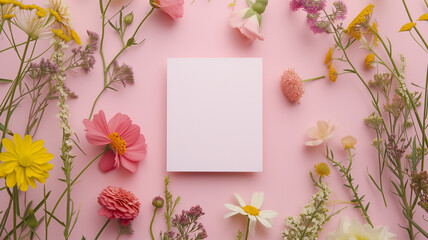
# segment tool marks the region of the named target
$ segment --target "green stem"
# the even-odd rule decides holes
[[[140,23],[134,33],[131,38],[135,38],[135,36],[139,30],[142,25],[150,15],[151,15],[155,8],[153,6],[152,8],[149,12]]]
[[[150,232],[152,240],[155,240],[152,227],[153,225],[154,220],[158,209],[159,208],[155,207],[152,219],[150,225]]]
[[[14,240],[17,240],[17,231],[16,233],[17,225],[17,218],[19,206],[18,191],[16,184],[13,188],[13,236]]]
[[[426,49],[428,49],[428,45],[427,43],[415,25],[414,28],[421,40],[424,44]],[[407,14],[410,21],[413,22],[411,15],[408,8],[405,0],[402,0],[402,2],[405,8]]]
[[[102,90],[97,96],[92,106],[90,114],[88,118],[90,120],[93,114],[96,104],[101,96],[107,88],[109,85],[109,84],[105,86],[104,86]]]
[[[110,221],[110,219],[108,219],[102,227],[94,239],[95,240],[99,239],[98,238],[109,223]]]
[[[246,231],[245,240],[249,239],[248,238],[249,232],[250,221],[250,218],[248,218],[246,229]]]
[[[71,186],[73,186],[80,177],[95,161],[105,153],[109,150],[107,149],[98,155],[86,165],[74,179],[71,183]],[[59,198],[54,206],[54,207],[51,212],[52,214],[53,215],[58,206],[62,199],[65,195],[67,191],[68,190],[64,190],[60,197]],[[52,216],[51,215],[47,221],[47,225],[49,225],[51,220],[52,220]]]
[[[303,80],[302,81],[302,82],[306,82],[314,80],[316,80],[320,79],[325,78],[325,75],[321,76],[316,77]]]

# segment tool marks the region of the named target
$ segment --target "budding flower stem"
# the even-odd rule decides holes
[[[153,225],[154,220],[158,209],[159,208],[155,207],[152,219],[150,225],[150,232],[152,240],[155,240],[152,227]]]

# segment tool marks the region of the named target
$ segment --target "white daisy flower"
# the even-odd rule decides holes
[[[46,16],[40,17],[37,13],[38,9],[33,9],[29,10],[25,9],[15,9],[16,15],[14,19],[17,26],[33,39],[44,38],[49,38],[53,36],[53,34],[51,31],[51,26],[54,22],[54,18],[47,14]]]
[[[251,200],[250,205],[247,205],[240,195],[234,194],[240,206],[235,205],[226,203],[225,206],[228,209],[232,211],[232,212],[225,214],[224,218],[228,218],[237,214],[240,214],[248,216],[250,223],[250,232],[254,234],[254,224],[258,221],[263,225],[268,228],[272,228],[272,218],[277,217],[278,213],[272,210],[259,210],[262,204],[264,199],[264,192],[257,193],[259,192],[254,192]]]

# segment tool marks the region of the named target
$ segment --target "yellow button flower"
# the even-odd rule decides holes
[[[34,188],[36,188],[35,180],[44,184],[49,175],[48,171],[53,169],[53,164],[47,163],[55,157],[51,153],[47,153],[47,149],[43,147],[44,143],[43,139],[32,142],[32,137],[28,134],[22,139],[19,134],[14,134],[13,141],[6,138],[2,139],[2,143],[6,151],[1,153],[0,154],[0,178],[6,178],[6,183],[7,187],[11,188],[17,185],[19,189],[25,192],[28,190],[28,185]]]

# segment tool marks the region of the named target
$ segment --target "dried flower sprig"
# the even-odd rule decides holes
[[[177,229],[177,233],[171,232],[170,230],[169,234],[172,240],[199,240],[207,238],[207,233],[205,228],[202,223],[198,222],[199,218],[205,214],[202,209],[199,205],[191,207],[188,211],[183,210],[181,214],[176,214],[172,221],[172,226]]]

